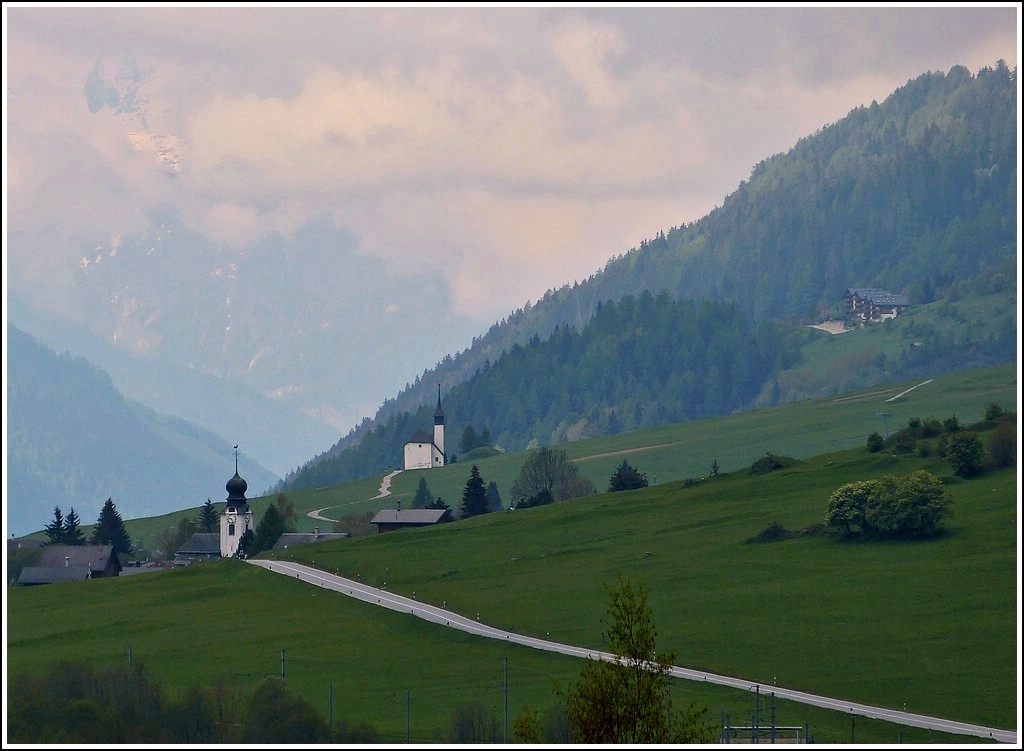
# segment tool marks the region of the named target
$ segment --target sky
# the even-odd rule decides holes
[[[487,326],[547,291],[583,279],[657,232],[697,220],[719,205],[761,161],[928,71],[1016,64],[1020,45],[1019,4],[867,7],[647,5],[393,5],[61,6],[4,4],[5,291],[32,283],[57,300],[79,265],[81,242],[109,242],[145,227],[149,207],[173,204],[192,229],[239,253],[269,233],[288,235],[313,217],[327,215],[357,237],[359,253],[379,259],[392,274],[438,272],[448,282],[453,309]],[[91,79],[119,83],[121,111],[82,94]],[[6,246],[9,233],[36,239],[29,254]]]

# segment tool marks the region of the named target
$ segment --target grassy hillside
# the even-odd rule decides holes
[[[935,380],[892,402],[882,401],[914,385],[737,416],[671,433],[647,432],[631,445],[625,436],[566,447],[579,457],[676,441],[675,445],[629,455],[642,471],[658,470],[658,484],[637,492],[600,495],[536,509],[492,514],[427,530],[409,530],[291,549],[288,556],[468,614],[499,627],[600,648],[606,588],[624,574],[647,585],[659,630],[659,647],[676,651],[683,665],[784,686],[981,724],[1015,727],[1017,699],[1017,471],[992,472],[970,482],[948,482],[955,510],[944,538],[920,542],[854,543],[808,534],[769,544],[747,542],[774,521],[797,533],[822,522],[829,493],[844,482],[923,468],[948,477],[949,466],[934,456],[870,454],[862,448],[867,432],[879,429],[881,404],[892,411],[891,430],[912,416],[958,416],[962,424],[976,420],[989,402],[1013,405],[1015,373],[1007,368]],[[231,560],[165,573],[105,581],[8,590],[8,690],[19,671],[41,671],[56,658],[76,656],[111,665],[125,660],[128,646],[173,690],[221,678],[248,687],[262,675],[280,675],[283,649],[289,685],[327,713],[328,686],[333,684],[335,717],[372,722],[390,741],[404,740],[408,689],[414,741],[438,739],[456,706],[477,697],[501,719],[503,658],[509,657],[509,713],[553,705],[552,684],[567,685],[579,668],[574,660],[475,639],[348,600]],[[727,714],[738,725],[753,712],[753,694],[677,681],[675,700],[703,699],[717,720]],[[848,742],[852,728],[847,716],[780,701],[778,724],[810,725],[818,742]],[[358,487],[290,495],[298,508],[360,507],[377,488],[366,481]],[[949,737],[857,719],[856,741],[876,743],[950,741]],[[789,469],[753,476],[744,467],[766,451],[805,459]],[[461,486],[469,468],[457,465],[427,474],[436,495]],[[479,462],[485,478],[512,476],[522,460],[507,455]],[[580,467],[605,481],[621,456],[583,460]],[[714,454],[727,475],[686,483],[686,477],[699,477]],[[398,475],[412,493],[418,472]],[[828,455],[813,450],[847,443]]]

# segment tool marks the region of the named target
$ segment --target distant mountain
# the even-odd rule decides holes
[[[94,523],[105,500],[111,497],[123,518],[149,517],[202,504],[208,498],[223,500],[225,483],[234,474],[234,453],[230,441],[179,419],[164,417],[122,396],[113,386],[110,375],[80,357],[60,354],[15,327],[7,325],[7,501],[5,509],[10,533],[21,535],[42,529],[53,518],[53,508],[58,505],[65,514],[73,507],[85,526]],[[246,480],[252,496],[274,485],[279,478],[247,457],[243,443],[239,471]]]
[[[655,234],[583,282],[548,292],[537,304],[516,311],[459,354],[445,358],[334,445],[288,477],[288,483],[327,483],[351,478],[346,472],[376,472],[382,456],[355,448],[389,435],[401,445],[404,423],[419,425],[438,385],[455,395],[460,384],[472,382],[522,348],[546,342],[557,329],[574,328],[582,333],[601,305],[630,296],[666,292],[674,299],[728,302],[754,326],[769,322],[810,323],[841,313],[842,292],[849,287],[878,287],[906,295],[915,306],[960,294],[964,282],[994,289],[1016,284],[1017,228],[1017,74],[1002,63],[973,75],[964,67],[918,76],[881,103],[853,110],[847,117],[798,142],[789,152],[765,159],[721,206],[697,222]],[[943,339],[943,371],[1016,357],[1015,331],[975,332],[977,338]],[[531,424],[528,411],[491,416],[487,425],[494,434],[548,436],[545,416]],[[580,377],[573,386],[598,410],[610,407],[600,382]],[[762,406],[792,397],[785,383],[770,383],[772,372],[753,373],[767,385],[760,397]],[[507,400],[529,404],[531,381],[505,382]],[[700,341],[711,347],[717,332],[706,329]],[[891,368],[878,368],[878,378],[900,378]],[[675,392],[652,396],[654,402],[679,398]],[[919,365],[910,356],[902,366],[909,372]],[[720,386],[727,393],[737,390],[731,381]]]

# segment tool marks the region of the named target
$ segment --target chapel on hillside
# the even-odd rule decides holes
[[[423,469],[444,466],[445,462],[444,437],[445,419],[441,404],[440,391],[440,385],[438,385],[438,397],[434,417],[433,435],[423,430],[414,434],[404,445],[404,470]]]

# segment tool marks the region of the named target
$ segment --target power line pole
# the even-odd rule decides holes
[[[508,659],[506,655],[504,658],[504,743],[508,744]]]
[[[406,743],[409,744],[411,736],[410,709],[411,700],[410,699],[411,690],[407,688],[406,695]]]

